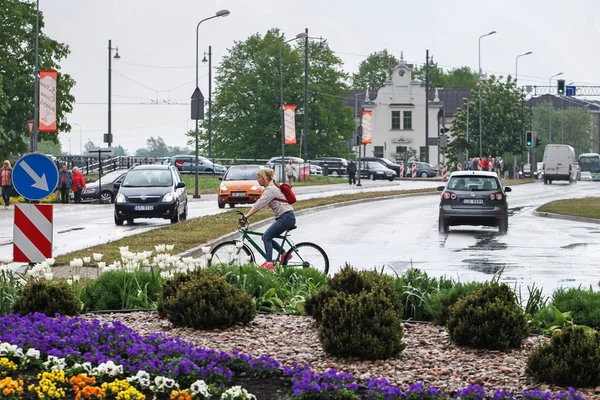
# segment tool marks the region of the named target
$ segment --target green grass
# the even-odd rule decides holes
[[[542,206],[537,209],[538,212],[545,212],[566,215],[600,219],[600,198],[596,197],[585,197],[587,198],[560,200],[553,201]]]

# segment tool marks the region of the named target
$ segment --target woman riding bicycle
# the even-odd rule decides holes
[[[263,232],[262,239],[265,247],[266,261],[260,266],[270,270],[274,270],[273,255],[273,247],[280,252],[280,246],[273,238],[280,235],[285,231],[293,228],[296,224],[296,220],[293,208],[287,201],[281,191],[275,184],[273,180],[275,173],[273,169],[260,169],[257,173],[257,180],[259,184],[265,188],[262,195],[248,212],[240,218],[244,222],[261,209],[267,206],[272,210],[276,221]],[[283,263],[284,260],[279,260]]]

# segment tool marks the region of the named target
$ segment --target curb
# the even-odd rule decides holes
[[[300,215],[309,214],[325,210],[354,205],[366,202],[373,202],[399,198],[431,195],[440,193],[437,191],[430,192],[406,194],[380,197],[368,199],[353,200],[344,202],[337,203],[296,211],[295,212],[296,215]],[[223,241],[232,240],[239,236],[239,232],[235,231],[197,246],[182,253],[175,255],[180,258],[187,257],[198,257],[202,255],[201,247],[210,246],[212,250],[212,246]],[[271,217],[249,225],[249,228],[254,229],[272,223],[276,218]]]
[[[544,212],[533,211],[533,215],[538,217],[542,217],[558,219],[573,221],[580,222],[600,224],[600,219],[584,217],[565,215],[552,213]]]

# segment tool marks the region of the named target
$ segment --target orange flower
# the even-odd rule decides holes
[[[190,394],[189,394],[187,390],[183,390],[179,391],[173,390],[170,395],[170,400],[192,400],[192,398]]]

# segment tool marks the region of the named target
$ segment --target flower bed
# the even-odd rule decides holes
[[[385,379],[373,378],[363,381],[349,374],[332,369],[321,374],[312,371],[308,365],[281,366],[279,362],[267,356],[254,357],[234,351],[230,354],[197,347],[188,342],[156,333],[144,337],[119,322],[105,323],[95,320],[89,322],[82,319],[61,317],[51,318],[37,313],[22,317],[10,314],[0,317],[0,361],[0,373],[6,376],[0,382],[0,399],[54,398],[59,399],[94,398],[151,399],[154,395],[158,399],[200,399],[211,398],[234,399],[255,398],[262,399],[402,399],[446,399],[452,395],[465,399],[481,399],[484,393],[496,399],[510,399],[513,395],[501,390],[485,392],[479,385],[473,385],[451,394],[425,387],[422,383],[413,384],[405,391],[392,385]],[[555,395],[538,391],[521,393],[527,399],[583,399],[579,393],[572,391]],[[15,371],[11,362],[19,366]]]

